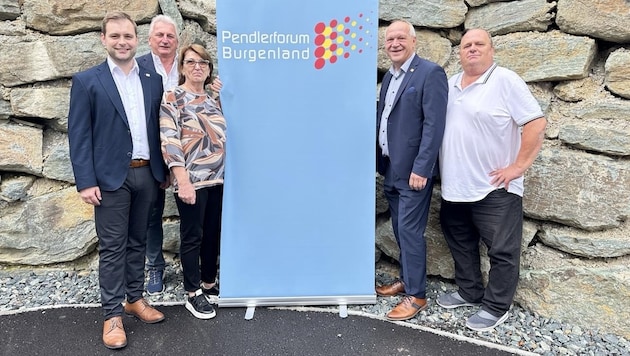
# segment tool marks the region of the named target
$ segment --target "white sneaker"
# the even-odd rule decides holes
[[[188,296],[185,304],[186,309],[190,311],[196,318],[203,319],[210,319],[216,317],[216,312],[211,304],[209,304],[206,298],[202,293],[201,288],[195,292],[195,296],[189,297]]]

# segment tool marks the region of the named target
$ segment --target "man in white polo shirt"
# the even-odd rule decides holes
[[[481,29],[471,29],[464,32],[460,43],[459,55],[463,71],[450,78],[446,125],[440,155],[441,191],[442,197],[440,217],[443,232],[455,262],[455,280],[460,290],[439,296],[436,303],[446,308],[482,305],[480,309],[466,321],[466,327],[478,331],[492,330],[507,319],[519,278],[520,250],[522,235],[523,212],[522,203],[524,173],[533,163],[542,145],[546,121],[539,105],[522,79],[515,73],[494,63],[494,50],[489,32]],[[480,240],[487,246],[490,263],[489,281],[484,289],[480,267],[479,244]]]

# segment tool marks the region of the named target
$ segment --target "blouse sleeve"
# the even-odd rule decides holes
[[[160,110],[160,117],[159,119],[160,127],[161,149],[164,160],[169,169],[175,166],[185,167],[185,158],[182,147],[181,136],[180,114],[177,105],[176,97],[173,91],[166,91],[163,95]]]

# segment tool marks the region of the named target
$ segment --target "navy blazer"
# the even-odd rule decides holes
[[[77,191],[96,186],[105,191],[113,191],[119,189],[126,179],[132,157],[132,138],[123,104],[106,60],[101,64],[73,75],[70,96],[70,108],[68,116],[68,135],[71,160],[75,177]],[[150,168],[155,179],[161,183],[165,181],[165,171],[161,153],[159,131],[159,116],[162,93],[162,80],[159,74],[143,66],[139,66],[139,75],[143,91],[147,131],[150,153]]]
[[[389,163],[383,158],[380,146],[377,141],[377,171],[384,176],[388,163],[399,178],[408,180],[412,172],[423,177],[430,178],[437,174],[436,162],[443,137],[448,96],[448,84],[445,72],[439,65],[415,55],[397,93],[392,109],[387,121],[387,131],[389,155]],[[393,75],[388,71],[383,78],[377,109],[377,128],[380,128],[380,123],[385,103],[385,95]]]
[[[139,66],[146,68],[150,70],[155,71],[154,61],[153,60],[152,53],[150,52],[146,54],[136,58],[136,60]]]

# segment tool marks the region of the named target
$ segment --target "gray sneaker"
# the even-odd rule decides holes
[[[457,290],[453,292],[448,294],[444,294],[440,295],[437,299],[437,304],[444,308],[450,309],[459,307],[472,306],[478,306],[482,303],[472,303],[465,301],[459,294]]]
[[[508,317],[508,312],[506,312],[501,316],[497,317],[489,313],[482,309],[481,309],[469,318],[466,323],[466,326],[471,329],[477,331],[488,331],[492,330],[497,326],[504,322]]]

